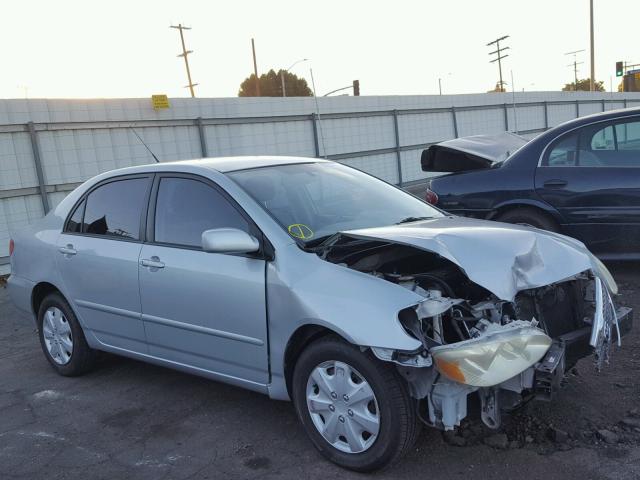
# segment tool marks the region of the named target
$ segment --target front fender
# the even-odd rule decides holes
[[[412,351],[420,347],[421,343],[406,332],[400,323],[398,317],[398,311],[423,301],[423,297],[409,290],[379,278],[324,261],[314,254],[302,252],[296,245],[277,251],[277,260],[267,265],[267,295],[271,377],[270,395],[275,398],[288,398],[284,381],[284,358],[287,345],[296,330],[305,325],[318,325],[333,331],[354,345]]]

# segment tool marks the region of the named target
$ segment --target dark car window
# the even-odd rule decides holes
[[[551,167],[560,166],[575,166],[576,158],[578,135],[569,135],[556,144],[552,149],[548,155],[546,165]]]
[[[87,196],[86,205],[82,232],[86,233],[135,240],[139,240],[141,218],[149,180],[145,178],[138,178],[115,181],[105,184],[97,188]]]
[[[591,139],[590,146],[592,150],[614,150],[616,149],[614,133],[614,127],[610,125],[596,132]]]
[[[640,121],[635,121],[588,125],[563,137],[553,145],[543,162],[543,166],[556,167],[564,167],[568,166],[583,167],[640,167]]]
[[[617,141],[617,146],[618,150],[629,150],[639,152],[640,150],[640,121],[620,123],[615,126],[615,129]],[[640,162],[639,158],[636,162]]]
[[[78,233],[82,232],[82,221],[86,202],[84,199],[76,208],[73,213],[69,218],[66,225],[65,232]]]
[[[201,247],[201,236],[204,231],[217,228],[236,228],[249,232],[250,228],[248,222],[232,204],[220,193],[212,187],[200,181],[182,178],[163,178],[160,182],[156,204],[155,225],[155,242],[194,247]]]

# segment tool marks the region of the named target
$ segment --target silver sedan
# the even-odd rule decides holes
[[[11,238],[11,274],[8,284],[14,304],[36,320],[44,356],[59,374],[73,376],[89,371],[99,350],[135,358],[257,391],[279,400],[292,400],[311,441],[327,458],[346,468],[365,472],[389,465],[410,448],[422,424],[446,430],[455,429],[467,414],[467,397],[480,397],[482,420],[492,428],[500,428],[500,410],[531,398],[552,399],[566,370],[581,357],[595,352],[597,367],[607,361],[611,346],[631,327],[631,310],[613,305],[618,286],[605,267],[576,240],[531,228],[450,216],[395,187],[352,168],[325,160],[281,157],[241,157],[198,160],[133,167],[102,174],[79,186],[45,217]]]

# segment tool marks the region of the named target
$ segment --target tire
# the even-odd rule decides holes
[[[420,429],[416,412],[416,401],[410,397],[406,383],[392,364],[379,361],[369,352],[363,352],[358,348],[336,337],[330,336],[315,341],[302,352],[295,366],[292,385],[293,400],[298,415],[312,443],[326,458],[344,468],[361,472],[368,472],[389,466],[400,459],[414,444]],[[317,403],[308,400],[308,395],[317,393],[321,406],[323,401],[331,399],[318,388],[316,380],[318,368],[325,372],[332,372],[331,362],[334,362],[333,375],[325,378],[338,379],[344,365],[351,369],[351,375],[342,392],[336,391],[335,401],[324,410],[325,414],[311,413],[309,405]],[[360,432],[365,407],[369,413],[369,418],[377,418],[379,430],[373,435],[365,431],[349,437],[367,445],[363,451],[346,451],[347,445],[345,434],[336,440],[337,447],[325,438],[313,420],[324,426],[338,415],[342,424],[335,422],[339,433]],[[349,391],[355,397],[359,395],[369,386],[374,396],[374,402],[358,401],[344,396],[343,391]],[[335,384],[326,383],[329,391]],[[361,378],[365,382],[353,383]],[[334,411],[328,411],[333,405]],[[356,394],[359,384],[361,389]],[[328,365],[328,370],[322,370]]]
[[[82,329],[73,311],[66,300],[58,293],[51,293],[44,298],[38,310],[37,322],[39,339],[44,355],[52,366],[61,376],[78,376],[91,370],[95,361],[96,352],[88,346]]]
[[[558,224],[549,216],[535,209],[534,208],[519,208],[507,211],[503,214],[498,216],[495,220],[502,222],[516,224],[532,226],[541,229],[557,233],[560,230]]]

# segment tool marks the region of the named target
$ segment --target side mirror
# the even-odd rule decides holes
[[[241,230],[233,228],[221,228],[203,231],[201,239],[203,251],[214,253],[253,253],[259,250],[260,245],[257,239],[251,235]]]

